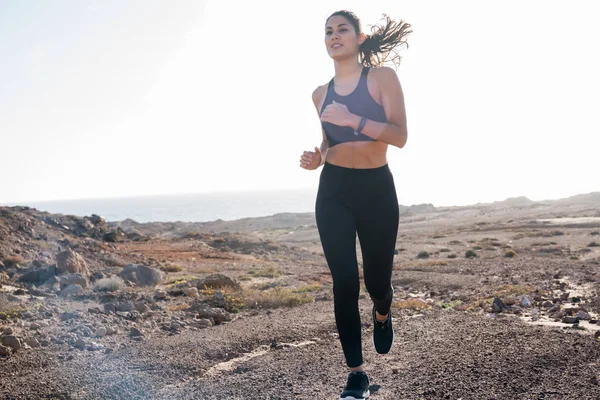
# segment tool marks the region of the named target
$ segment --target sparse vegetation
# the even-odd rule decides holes
[[[420,299],[414,298],[399,300],[393,301],[391,307],[397,309],[419,310],[423,310],[431,308],[431,305]]]
[[[429,252],[425,251],[420,251],[417,256],[418,259],[422,259],[429,258],[430,255]]]
[[[448,309],[453,308],[461,304],[463,302],[460,300],[456,300],[452,301],[443,301],[438,303],[438,306],[443,309]]]
[[[103,278],[98,280],[94,283],[92,287],[93,291],[98,292],[112,292],[120,290],[125,287],[125,283],[120,277],[116,276],[111,276],[113,277]]]
[[[6,267],[9,268],[13,267],[17,265],[21,265],[25,263],[25,259],[21,256],[19,255],[15,255],[13,256],[9,256],[4,259],[3,262]]]
[[[457,255],[453,253],[451,254],[450,254],[446,257],[452,259],[454,258],[457,258]]]
[[[247,273],[253,275],[256,277],[276,278],[281,276],[281,272],[277,268],[273,266],[269,266],[260,270],[252,270]]]
[[[474,246],[473,249],[476,250],[482,250],[482,247],[480,246]]]
[[[515,251],[513,250],[509,250],[505,252],[504,257],[507,258],[511,258],[516,256],[517,255]]]
[[[600,231],[594,231],[589,234],[592,236],[598,236],[600,235]]]
[[[170,287],[184,283],[194,279],[197,279],[197,277],[193,276],[182,276],[184,277],[175,278],[165,282],[166,283],[164,283],[166,287]]]
[[[596,242],[592,242],[588,244],[587,247],[600,247],[600,244]]]
[[[465,252],[465,258],[473,258],[477,257],[477,253],[474,251],[470,249]]]
[[[159,269],[165,272],[172,273],[176,272],[180,272],[184,270],[184,268],[179,265],[168,263],[169,264],[164,264],[159,267]]]

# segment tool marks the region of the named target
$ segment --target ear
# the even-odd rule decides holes
[[[364,32],[361,32],[359,35],[359,42],[358,40],[359,45],[363,45],[361,44],[366,40],[366,36]]]

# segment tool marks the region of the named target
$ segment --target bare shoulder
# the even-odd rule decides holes
[[[326,93],[327,87],[326,83],[323,85],[319,86],[313,91],[312,95],[312,99],[315,106],[316,108],[321,103]]]
[[[327,84],[318,87],[313,91],[312,95],[312,99],[315,107],[318,113],[325,99],[326,94],[327,90]]]
[[[392,67],[383,66],[381,67],[373,68],[370,74],[377,82],[381,87],[385,87],[391,84],[398,83],[399,81],[396,71]]]

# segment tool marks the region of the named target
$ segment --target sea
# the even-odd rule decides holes
[[[35,202],[26,202],[3,204],[3,206],[26,206],[51,213],[81,216],[100,215],[108,221],[121,221],[127,219],[131,219],[141,223],[146,222],[203,222],[214,221],[219,219],[227,221],[250,217],[257,217],[268,216],[280,213],[295,213],[314,212],[314,205],[316,198],[316,188],[314,189],[305,189],[278,191],[234,192],[167,195],[96,199],[67,200]]]

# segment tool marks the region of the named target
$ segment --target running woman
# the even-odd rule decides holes
[[[341,9],[327,18],[325,26],[325,43],[328,54],[334,60],[335,74],[329,83],[314,90],[312,97],[322,125],[322,143],[312,151],[304,151],[300,159],[300,167],[313,171],[322,165],[315,207],[316,221],[324,254],[332,276],[333,284],[335,320],[346,363],[350,370],[346,385],[339,399],[350,400],[369,398],[369,379],[364,370],[361,339],[361,322],[358,303],[360,286],[356,247],[356,235],[358,234],[363,260],[364,283],[373,303],[372,311],[374,348],[380,354],[389,353],[394,340],[391,310],[393,291],[391,280],[393,261],[399,221],[399,209],[394,181],[386,157],[388,145],[404,148],[407,141],[407,126],[403,92],[395,70],[382,64],[390,62],[398,66],[400,57],[396,49],[406,43],[406,37],[411,31],[411,25],[402,20],[398,23],[386,16],[382,25],[374,27],[369,35],[362,32],[360,21],[354,13]]]

